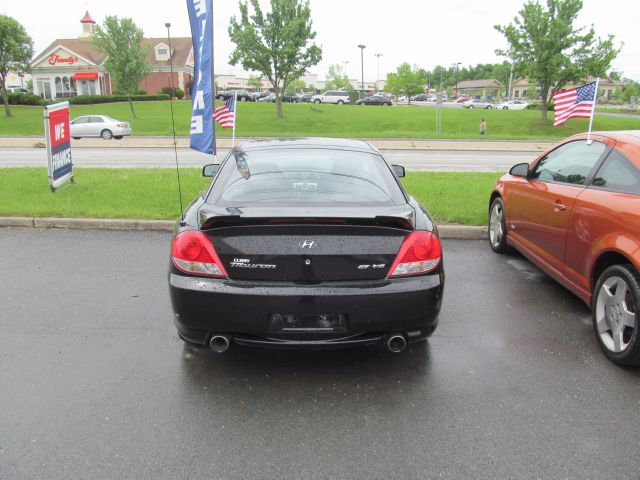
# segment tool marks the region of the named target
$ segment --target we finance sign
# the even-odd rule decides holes
[[[54,193],[58,187],[68,180],[73,181],[73,170],[70,137],[69,102],[62,102],[56,104],[45,106],[44,113],[45,133],[48,163],[48,175],[51,189]]]

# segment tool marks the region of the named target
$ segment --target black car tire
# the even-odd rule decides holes
[[[107,140],[111,140],[113,137],[113,135],[111,131],[107,129],[104,129],[101,133],[100,135],[102,139]]]
[[[501,109],[506,110],[510,109],[506,106],[505,106]]]
[[[625,366],[640,365],[640,276],[633,266],[628,264],[612,265],[603,271],[598,280],[593,293],[592,310],[592,316],[594,331],[599,344],[605,356],[611,361],[619,365]],[[625,288],[626,292],[623,297],[617,298],[618,288]],[[616,346],[615,336],[620,335],[619,340],[620,344]],[[615,292],[611,291],[615,284]],[[626,317],[627,323],[623,323]]]
[[[359,105],[362,106],[366,106],[366,105],[364,102],[360,102]]]
[[[344,101],[343,100],[339,100],[338,99],[337,104],[340,105],[344,104]]]
[[[319,99],[315,99],[314,102],[314,104],[320,104],[321,102],[321,100]]]
[[[81,139],[81,137],[71,137],[76,140],[77,140]]]
[[[490,105],[488,105],[484,108],[488,109],[492,109],[492,106]]]
[[[218,95],[216,98],[219,100],[224,100],[224,95]]]
[[[124,137],[121,135],[116,136],[112,137],[117,140],[120,140]]]
[[[474,109],[474,106],[472,105],[470,105],[466,108],[470,109]]]
[[[382,104],[385,106],[389,106],[393,105],[389,102]]]
[[[497,196],[491,203],[489,210],[489,219],[488,238],[491,249],[497,253],[506,253],[510,251],[510,248],[507,243],[507,233],[506,220],[504,212],[504,204],[501,197]]]

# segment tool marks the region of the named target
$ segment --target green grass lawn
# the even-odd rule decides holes
[[[47,181],[46,168],[0,168],[0,216],[125,218],[148,219],[175,219],[180,215],[175,169],[97,169],[79,168],[75,170],[76,183],[66,185],[55,193],[51,193]],[[493,173],[409,172],[403,182],[408,191],[422,202],[439,223],[486,224],[486,217],[488,198],[493,185],[500,174]],[[181,170],[183,201],[186,205],[203,190],[209,181],[202,177],[199,169],[186,168]]]
[[[551,123],[544,125],[540,124],[540,111],[506,111],[448,108],[442,109],[443,132],[439,137],[435,133],[435,108],[394,106],[386,107],[342,105],[284,104],[285,118],[279,121],[275,117],[275,104],[266,103],[239,103],[236,136],[241,137],[273,137],[306,136],[369,138],[453,138],[480,139],[479,126],[481,118],[485,118],[488,126],[485,140],[512,139],[555,140],[588,130],[588,119],[572,119],[563,126],[554,128]],[[138,102],[135,107],[139,118],[133,120],[127,103],[70,106],[72,118],[86,114],[105,114],[131,123],[135,136],[171,135],[170,104],[166,101],[152,102]],[[43,135],[43,111],[42,107],[12,106],[13,117],[0,116],[0,136]],[[594,121],[594,130],[640,129],[640,118],[620,118],[597,115]],[[190,122],[189,116],[191,107],[189,101],[178,101],[174,103],[176,115],[176,126],[178,135],[187,135]],[[218,128],[217,135],[224,137],[231,136],[231,131]]]

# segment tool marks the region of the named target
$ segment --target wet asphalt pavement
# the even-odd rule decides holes
[[[622,369],[608,362],[599,352],[590,324],[590,311],[577,299],[518,255],[497,256],[479,241],[445,241],[444,246],[447,281],[439,328],[427,344],[413,345],[402,354],[393,355],[374,348],[325,352],[283,352],[234,348],[222,356],[184,346],[174,331],[166,282],[169,235],[158,233],[0,229],[1,272],[0,345],[0,479],[125,478],[145,479],[174,478],[274,479],[323,478],[638,478],[640,474],[640,369]]]

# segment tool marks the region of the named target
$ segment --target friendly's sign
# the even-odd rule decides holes
[[[48,163],[48,177],[52,192],[55,192],[57,188],[67,180],[73,181],[73,169],[71,152],[70,135],[69,106],[69,102],[62,102],[44,107],[44,119],[46,143]]]

